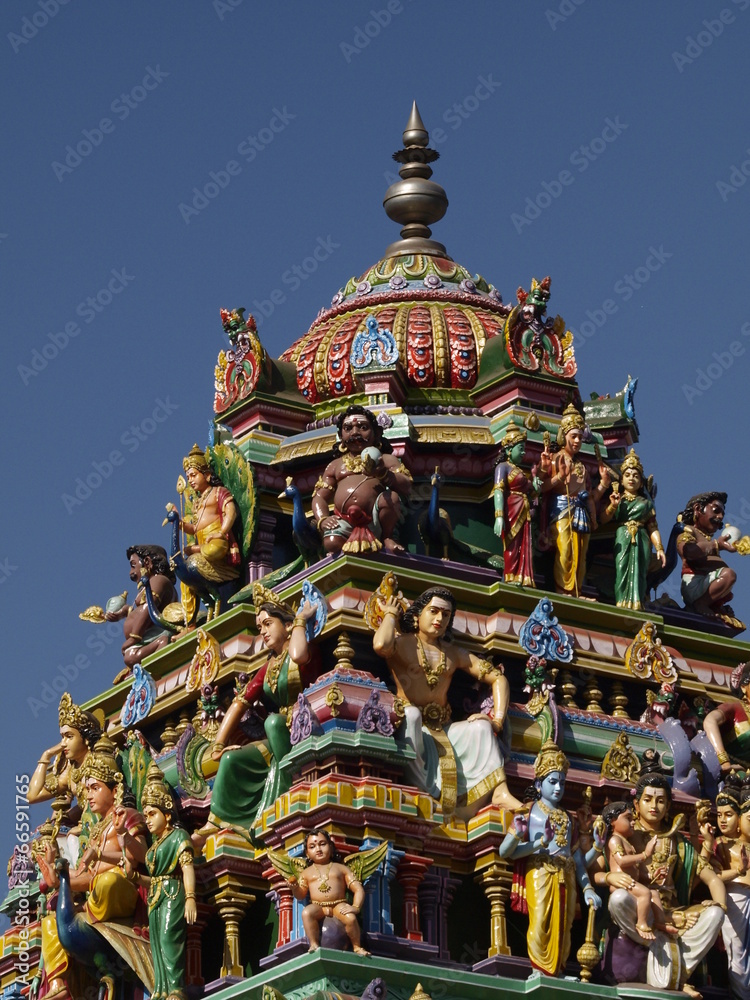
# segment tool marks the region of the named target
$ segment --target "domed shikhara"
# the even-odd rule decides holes
[[[415,253],[384,258],[358,278],[353,278],[334,297],[331,307],[320,314],[307,332],[281,356],[283,360],[294,362],[297,368],[297,385],[305,399],[312,403],[357,392],[356,375],[351,361],[356,336],[371,328],[373,317],[379,331],[391,331],[409,385],[420,388],[471,389],[476,384],[479,362],[486,340],[500,334],[509,311],[495,288],[446,257]]]

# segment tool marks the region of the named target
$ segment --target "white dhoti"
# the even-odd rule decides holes
[[[722,934],[727,954],[729,979],[732,992],[739,1000],[750,1000],[750,886],[730,882],[727,886],[727,910],[722,927]]]
[[[719,906],[711,906],[702,910],[695,925],[676,936],[655,931],[655,940],[648,943],[647,974],[647,984],[661,989],[680,990],[699,962],[710,950],[719,934],[725,914]],[[609,913],[611,918],[626,935],[641,946],[645,943],[635,928],[637,920],[635,897],[624,889],[616,889],[609,898]]]
[[[474,815],[499,783],[505,779],[504,762],[490,719],[440,723],[436,712],[432,720],[429,711],[432,706],[422,709],[408,704],[405,708],[405,737],[416,753],[416,759],[405,767],[405,777],[440,802],[446,817],[454,813],[464,820]]]

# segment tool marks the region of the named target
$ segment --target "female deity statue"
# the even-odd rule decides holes
[[[501,441],[500,459],[495,470],[494,500],[495,516],[494,533],[504,541],[504,582],[531,587],[535,585],[532,563],[532,548],[530,500],[536,496],[540,482],[529,477],[520,466],[525,453],[527,434],[511,420]]]
[[[211,750],[211,757],[220,763],[213,787],[210,813],[207,822],[194,836],[194,843],[201,847],[209,835],[224,827],[229,827],[247,837],[256,816],[267,802],[271,802],[288,789],[288,779],[280,773],[278,764],[291,748],[287,717],[296,703],[297,696],[317,675],[317,657],[315,647],[308,643],[306,625],[315,614],[315,607],[307,601],[297,613],[270,591],[256,584],[254,595],[257,628],[269,654],[266,664],[254,675],[241,694],[237,695],[221,723]],[[276,712],[268,715],[264,724],[266,739],[243,746],[226,744],[247,709],[262,700],[264,704],[276,705]]]
[[[613,490],[608,503],[600,518],[602,524],[614,520],[617,524],[614,546],[615,566],[615,593],[617,606],[636,610],[642,608],[646,597],[646,579],[650,561],[652,542],[662,568],[666,563],[666,557],[656,519],[654,505],[644,485],[643,466],[632,448],[620,467],[622,493]]]
[[[134,874],[134,881],[148,888],[149,936],[154,968],[154,989],[151,995],[152,1000],[185,999],[186,939],[186,924],[193,924],[197,917],[193,848],[189,835],[185,829],[174,826],[175,803],[158,766],[151,762],[141,803],[145,821],[153,842],[146,853],[145,862],[148,874]]]

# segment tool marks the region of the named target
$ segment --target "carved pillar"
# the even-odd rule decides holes
[[[274,515],[261,511],[258,522],[258,527],[255,544],[253,548],[252,557],[248,562],[247,571],[247,582],[252,583],[270,573],[272,569],[273,548],[276,529],[276,519]]]
[[[201,946],[201,939],[207,923],[207,918],[210,914],[210,909],[199,903],[197,921],[193,924],[187,926],[186,965],[186,986],[191,987],[198,987],[202,989],[205,981],[202,975]]]
[[[238,893],[229,886],[216,894],[212,900],[225,927],[225,937],[221,977],[231,976],[240,978],[244,977],[244,967],[242,963],[239,944],[239,924],[243,918],[249,904],[255,900],[255,895],[248,893]]]
[[[422,930],[427,943],[438,946],[440,958],[449,958],[448,939],[448,911],[456,889],[461,881],[451,877],[449,872],[438,869],[434,869],[425,873],[424,877],[418,889]]]
[[[283,877],[274,871],[270,874],[265,873],[272,885],[272,890],[266,896],[273,901],[278,917],[278,934],[275,947],[278,948],[288,943],[292,939],[294,899],[291,888]]]
[[[508,945],[505,912],[505,904],[509,896],[512,880],[512,874],[507,864],[498,860],[491,863],[475,875],[475,882],[481,885],[490,903],[491,944],[488,953],[488,957],[499,955],[510,955],[511,951]]]
[[[426,869],[432,863],[431,859],[427,859],[414,855],[404,854],[399,865],[396,876],[403,890],[403,915],[404,935],[408,940],[423,941],[423,936],[420,926],[418,888],[424,877]]]

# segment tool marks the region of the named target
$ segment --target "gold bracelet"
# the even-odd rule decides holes
[[[186,890],[185,895],[186,900],[189,899],[195,899],[196,895],[194,891],[190,892]]]
[[[215,741],[212,746],[212,751],[217,749],[221,750],[225,749],[226,744],[222,742],[216,741]]]
[[[305,629],[307,624],[307,620],[301,616],[297,615],[293,620],[292,624],[292,628],[301,627]]]
[[[730,759],[728,754],[726,751],[717,752],[717,759],[720,764],[728,763]]]
[[[386,608],[383,613],[384,617],[387,615],[391,614],[395,616],[399,616],[401,611],[393,608]]]

